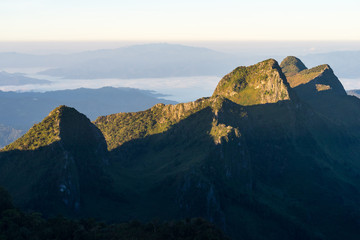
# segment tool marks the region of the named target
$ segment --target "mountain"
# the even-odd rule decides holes
[[[290,76],[287,74],[287,78],[291,86],[302,101],[307,103],[315,110],[337,123],[346,122],[346,124],[341,127],[345,129],[349,125],[350,131],[354,130],[353,128],[359,129],[359,126],[358,126],[360,115],[352,112],[358,108],[358,100],[354,97],[348,96],[341,83],[332,70],[329,65],[325,64],[309,69],[303,70],[294,75]],[[286,58],[283,62],[286,62]]]
[[[87,89],[83,88],[79,89],[54,91],[41,93],[37,92],[4,92],[0,91],[0,111],[7,114],[0,114],[0,123],[17,131],[27,131],[33,124],[37,123],[49,113],[54,108],[62,104],[75,107],[86,114],[89,118],[93,120],[98,116],[111,114],[119,111],[126,112],[138,111],[146,109],[157,103],[176,103],[172,101],[161,99],[164,95],[156,94],[150,91],[128,88],[119,88],[105,87],[98,89]],[[8,140],[15,140],[18,136],[17,134],[10,136],[0,129],[3,134],[0,138],[0,146],[4,146],[10,143]],[[3,145],[1,142],[7,142]]]
[[[233,57],[229,55],[204,48],[199,48],[168,44],[150,44],[146,45],[141,45],[118,49],[110,51],[106,50],[94,52],[98,57],[76,64],[69,65],[64,67],[46,70],[40,73],[45,75],[58,76],[68,78],[89,78],[93,79],[100,78],[152,78],[167,77],[190,76],[215,75],[221,74],[232,66]]]
[[[72,217],[85,216],[110,221],[126,221],[130,219],[149,221],[155,218],[163,220],[203,217],[214,223],[234,239],[355,239],[359,237],[360,200],[360,110],[360,100],[342,93],[329,66],[322,66],[310,71],[314,79],[309,78],[309,70],[299,68],[299,60],[292,58],[279,66],[275,60],[270,59],[248,67],[238,67],[220,81],[212,96],[188,103],[173,105],[158,104],[145,111],[113,114],[97,118],[92,124],[76,110],[63,106],[58,108],[21,138],[3,149],[0,155],[0,183],[13,195],[16,205],[22,208],[38,210],[48,215],[61,213]],[[321,91],[315,88],[317,81],[330,87]],[[309,91],[303,91],[302,86],[307,84]],[[295,70],[282,72],[282,67]],[[286,78],[290,72],[294,78]],[[66,159],[74,165],[67,165]],[[66,119],[69,124],[61,124]]]
[[[307,68],[300,59],[297,58],[293,56],[288,56],[281,62],[280,67],[281,67],[283,72],[287,77],[292,76],[300,72],[301,71],[306,70]]]
[[[31,209],[38,209],[44,212],[48,211],[53,212],[64,213],[64,211],[77,212],[82,207],[81,203],[82,197],[91,192],[97,192],[100,194],[106,188],[107,182],[106,176],[102,169],[108,160],[105,141],[101,133],[90,121],[85,115],[81,114],[72,108],[61,106],[52,111],[41,123],[35,125],[22,137],[4,148],[5,153],[0,157],[3,160],[3,157],[13,159],[15,155],[17,161],[2,161],[1,182],[6,182],[5,186],[9,189],[17,205],[24,206]],[[15,176],[15,181],[7,182]],[[32,159],[30,163],[28,159]],[[86,198],[85,201],[90,200]]]
[[[22,136],[23,135],[23,131],[21,130],[15,129],[11,127],[0,124],[0,147],[5,146],[16,140],[18,138]]]
[[[253,105],[258,104],[273,103],[284,100],[290,100],[290,95],[288,91],[288,84],[276,61],[272,59],[262,62],[256,65],[248,67],[241,67],[237,68],[232,72],[224,77],[219,83],[214,92],[213,97],[221,96],[241,105]]]
[[[360,90],[351,90],[347,91],[347,94],[350,95],[354,96],[358,98],[360,98]]]
[[[0,86],[13,85],[17,85],[36,84],[48,84],[51,82],[46,80],[42,80],[26,77],[20,73],[15,73],[11,74],[4,71],[0,72]]]
[[[220,76],[225,73],[230,69],[234,67],[233,61],[237,58],[231,55],[215,51],[206,48],[183,46],[185,45],[158,43],[160,44],[151,44],[137,45],[115,49],[108,49],[68,54],[36,55],[16,53],[0,53],[0,68],[29,67],[34,67],[51,68],[40,73],[42,74],[70,78],[82,79],[115,78],[137,78],[172,77],[194,76],[215,75]]]
[[[304,99],[310,98],[319,95],[315,93],[331,93],[339,95],[347,95],[342,85],[339,80],[335,75],[332,69],[327,64],[318,66],[310,69],[307,69],[305,65],[298,59],[294,57],[286,57],[280,65],[288,80],[291,87],[294,88],[298,95]]]

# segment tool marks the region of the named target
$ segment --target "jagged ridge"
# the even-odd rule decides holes
[[[211,98],[203,98],[194,102],[171,105],[158,104],[148,110],[134,113],[119,113],[100,117],[93,123],[101,130],[104,135],[108,145],[108,149],[112,150],[126,142],[151,135],[161,133],[167,130],[175,124],[193,114],[209,106],[215,114],[225,99],[228,99],[240,105],[252,105],[270,103],[286,100],[290,100],[291,90],[288,85],[287,81],[278,64],[275,60],[270,59],[249,67],[240,67],[224,77],[219,83],[214,92]],[[214,127],[210,134],[214,137],[214,141],[219,142],[231,129],[221,125],[217,125],[214,119]]]

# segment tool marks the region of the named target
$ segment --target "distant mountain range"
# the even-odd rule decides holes
[[[183,46],[184,45],[166,44],[149,44],[145,45],[138,45],[116,49],[91,51],[64,55],[60,54],[46,55],[34,55],[14,53],[0,53],[0,68],[13,67],[47,67],[52,69],[41,72],[43,74],[68,78],[74,78],[81,79],[86,78],[90,79],[103,78],[137,78],[170,77],[212,75],[222,75],[237,64],[234,56],[204,48]]]
[[[199,99],[193,102],[172,105],[158,104],[144,111],[127,113],[117,113],[99,117],[93,123],[83,114],[73,108],[62,105],[54,109],[39,123],[33,126],[24,136],[2,149],[0,156],[0,184],[10,192],[16,205],[24,209],[41,211],[45,216],[64,215],[75,218],[90,217],[112,222],[136,219],[143,221],[202,217],[214,223],[234,239],[261,239],[270,240],[287,239],[302,240],[306,239],[357,240],[360,234],[360,99],[346,94],[345,90],[329,65],[322,65],[309,69],[297,57],[287,57],[280,65],[272,58],[248,67],[238,67],[222,78],[211,97]]]
[[[3,71],[1,72],[0,73],[0,86],[15,85],[37,84],[49,84],[50,82],[51,81],[37,79],[31,78],[24,76],[24,74],[20,73],[13,73],[13,74]]]
[[[0,115],[0,124],[4,125],[0,129],[0,146],[4,146],[18,137],[23,131],[27,131],[32,125],[39,122],[53,109],[57,106],[63,104],[75,107],[85,113],[93,120],[99,116],[106,115],[118,112],[131,112],[144,110],[158,103],[172,104],[177,102],[161,99],[165,95],[156,94],[150,91],[127,88],[119,88],[106,87],[98,89],[83,89],[54,91],[42,93],[36,92],[4,92],[0,91],[0,112],[5,113]]]
[[[43,55],[25,54],[12,52],[8,53],[0,53],[0,69],[9,68],[50,68],[40,73],[55,76],[69,78],[87,79],[106,78],[140,78],[163,77],[176,77],[191,76],[212,75],[221,76],[237,66],[249,64],[258,59],[270,57],[258,55],[254,56],[248,53],[238,53],[235,55],[218,52],[206,48],[192,47],[181,45],[160,43],[154,44],[137,45],[115,49],[108,49],[82,52],[70,54],[57,54]],[[334,69],[341,78],[360,78],[360,51],[339,51],[326,53],[305,55],[301,58],[311,66],[316,66],[326,62]]]
[[[23,135],[26,131],[17,129],[7,126],[0,124],[0,147],[3,147],[11,143]]]
[[[347,91],[347,94],[350,95],[360,98],[360,90],[351,90]]]

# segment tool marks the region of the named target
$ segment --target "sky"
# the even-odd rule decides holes
[[[58,1],[49,0],[0,0],[0,42],[13,41],[360,41],[360,18],[358,12],[360,8],[360,0],[304,0],[300,1],[282,0],[254,0],[250,1],[234,0],[184,0],[180,1],[162,0],[65,0]]]

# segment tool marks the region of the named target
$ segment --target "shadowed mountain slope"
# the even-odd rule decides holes
[[[99,191],[106,188],[106,177],[102,170],[107,161],[106,143],[101,133],[89,120],[85,115],[81,114],[74,109],[64,106],[60,106],[52,111],[42,122],[33,126],[25,135],[3,149],[0,155],[0,183],[7,188],[14,197],[15,203],[19,206],[27,208],[40,210],[47,214],[78,212],[81,207],[84,194],[94,191]]]
[[[311,69],[307,69],[303,63],[298,59],[294,57],[286,57],[281,64],[282,69],[286,76],[291,87],[295,89],[299,97],[306,98],[314,96],[316,92],[321,92],[332,93],[340,95],[347,95],[342,85],[339,80],[335,75],[333,71],[330,66],[326,64],[315,67]]]
[[[348,96],[341,83],[334,73],[330,66],[325,64],[309,69],[303,70],[296,74],[291,76],[287,75],[287,78],[291,86],[301,100],[302,101],[308,104],[316,111],[322,114],[333,121],[334,123],[342,125],[345,131],[345,127],[351,129],[350,131],[358,131],[359,127],[360,113],[357,111],[359,102],[355,97]]]

